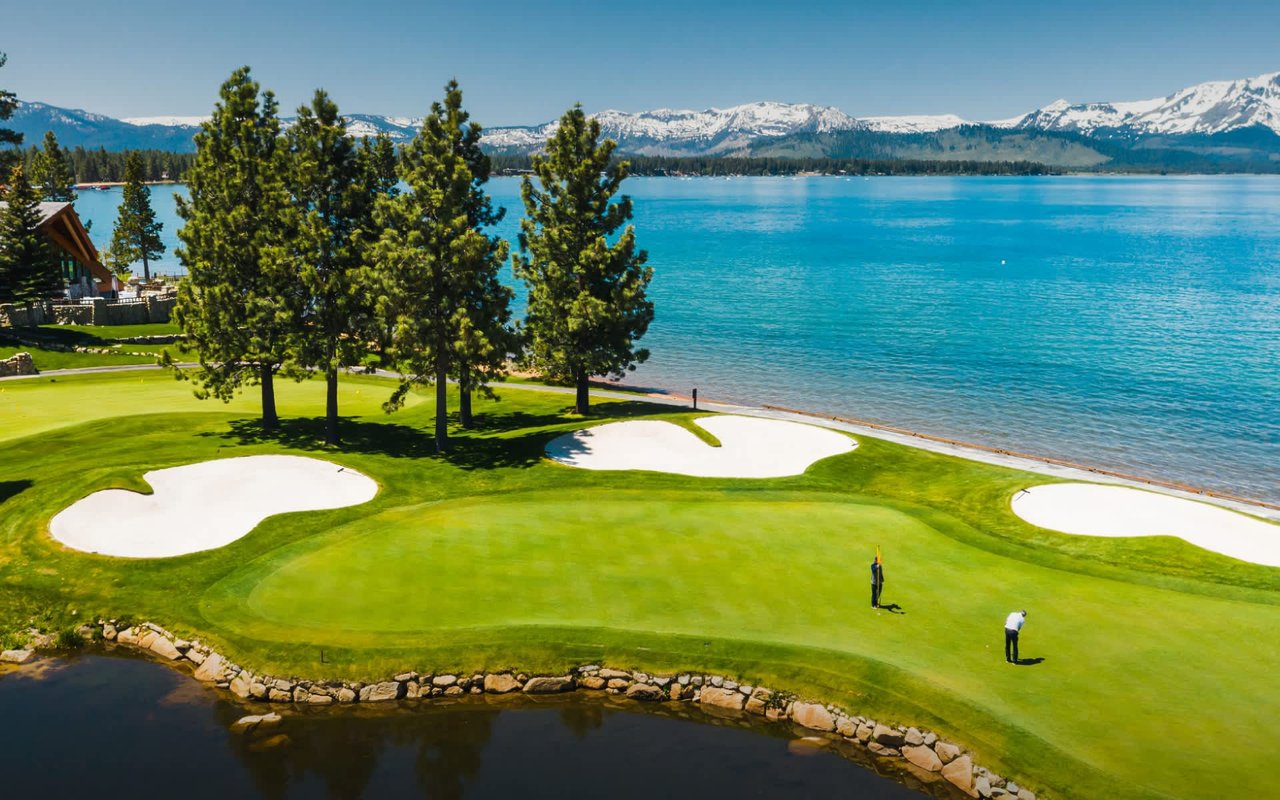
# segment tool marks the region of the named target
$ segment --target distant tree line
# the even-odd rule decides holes
[[[694,157],[626,156],[631,174],[649,176],[785,176],[805,174],[842,175],[1046,175],[1061,173],[1058,169],[1030,161],[1008,161],[881,159],[698,156]],[[493,168],[501,174],[521,174],[530,171],[531,155],[492,155]]]
[[[125,182],[129,157],[136,155],[140,164],[142,181],[149,182],[166,180],[183,181],[195,160],[195,153],[178,153],[159,150],[146,150],[111,152],[101,148],[91,149],[78,146],[62,150],[74,183]],[[32,146],[22,152],[24,161],[30,171],[43,152],[40,148]],[[53,134],[46,134],[46,145],[49,138]]]

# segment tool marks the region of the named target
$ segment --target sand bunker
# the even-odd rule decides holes
[[[368,502],[377,494],[377,482],[360,473],[322,460],[295,456],[262,455],[223,459],[147,472],[143,477],[155,491],[150,496],[117,489],[99,491],[71,505],[53,518],[49,527],[54,538],[73,549],[107,555],[140,558],[170,557],[222,547],[244,536],[268,516],[288,512],[339,508]]]
[[[1196,501],[1119,486],[1076,483],[1040,485],[1018,493],[1012,500],[1012,511],[1035,526],[1066,533],[1106,537],[1177,536],[1198,547],[1242,560],[1270,566],[1280,566],[1280,527],[1259,519]]]
[[[731,415],[699,417],[695,423],[721,441],[721,447],[710,446],[686,429],[668,422],[639,420],[610,423],[558,437],[549,444],[546,452],[549,457],[566,465],[595,470],[645,470],[704,477],[765,478],[798,475],[818,460],[851,451],[857,445],[848,435],[827,429],[792,422]]]

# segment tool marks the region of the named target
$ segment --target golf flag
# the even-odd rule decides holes
[[[878,564],[882,564],[881,548],[877,544],[876,557],[876,561]]]

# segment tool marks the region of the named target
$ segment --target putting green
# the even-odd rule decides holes
[[[976,760],[1072,796],[1167,797],[1265,796],[1273,780],[1246,742],[1280,738],[1280,710],[1270,689],[1280,620],[1280,570],[1234,561],[1170,538],[1094,539],[1035,529],[1009,511],[1009,497],[1037,477],[860,437],[858,450],[814,464],[802,477],[761,480],[696,479],[653,473],[605,473],[565,468],[540,457],[547,441],[584,423],[565,412],[566,397],[505,387],[501,403],[481,402],[476,431],[455,431],[455,450],[443,459],[431,453],[429,397],[389,418],[379,410],[390,384],[370,377],[343,381],[344,447],[331,456],[378,481],[383,491],[365,507],[275,516],[226,548],[161,561],[127,561],[64,550],[46,534],[49,517],[78,498],[108,486],[134,487],[148,469],[254,453],[329,454],[319,443],[322,385],[281,384],[282,431],[265,437],[251,420],[252,396],[228,406],[192,400],[186,385],[149,373],[0,384],[0,426],[7,456],[0,466],[0,634],[37,621],[55,629],[99,613],[150,619],[210,643],[258,671],[316,677],[376,678],[404,670],[523,668],[551,672],[591,660],[652,671],[703,668],[841,703],[857,713],[938,727],[974,749]],[[1031,609],[1022,655],[1042,662],[1013,668],[1002,661],[1003,616],[1019,606]],[[636,402],[599,403],[598,421],[643,417],[687,423],[693,415]],[[868,563],[877,543],[885,548],[886,599],[904,613],[870,610]]]

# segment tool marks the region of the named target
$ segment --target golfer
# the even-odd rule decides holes
[[[1005,646],[1006,662],[1013,664],[1019,663],[1018,643],[1020,630],[1024,626],[1027,614],[1027,610],[1019,610],[1008,615],[1005,625]]]
[[[883,566],[878,552],[876,557],[871,564],[871,606],[874,608],[879,608],[880,595],[885,581]]]

